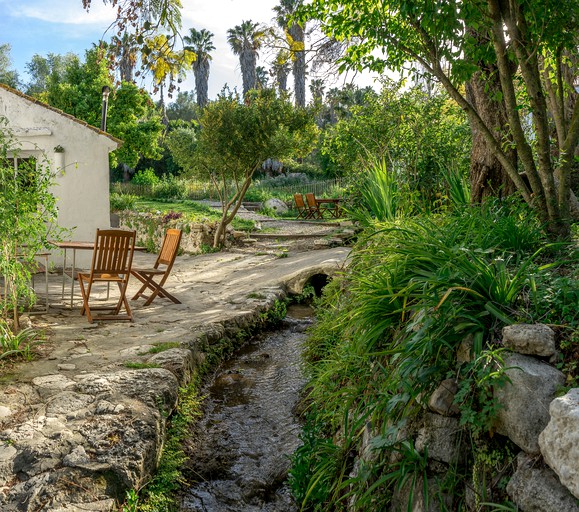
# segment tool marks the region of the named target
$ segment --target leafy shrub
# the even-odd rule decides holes
[[[186,182],[183,180],[172,176],[168,176],[159,181],[154,187],[151,196],[157,199],[185,199],[187,195],[187,189]]]
[[[110,205],[111,211],[115,211],[134,210],[139,196],[128,194],[120,194],[114,192],[110,194]]]
[[[293,160],[284,162],[284,172],[287,174],[304,174],[311,178],[315,178],[319,179],[323,175],[323,171],[320,166],[313,163],[305,162],[300,163]]]
[[[152,168],[147,168],[139,171],[133,176],[131,182],[136,185],[147,185],[152,186],[158,184],[160,180],[158,176],[157,176]]]
[[[464,439],[472,440],[472,451],[461,464],[450,467],[440,484],[453,502],[448,510],[459,510],[464,499],[465,479],[485,493],[495,458],[511,465],[512,457],[505,450],[491,460],[486,448],[492,444],[492,423],[497,411],[492,392],[507,380],[500,370],[501,350],[495,342],[503,325],[517,320],[530,321],[536,313],[528,305],[539,282],[550,281],[555,265],[547,249],[539,250],[545,241],[535,217],[516,200],[491,201],[480,207],[459,208],[444,215],[371,223],[351,254],[350,265],[342,277],[331,281],[317,309],[318,319],[305,345],[309,380],[307,402],[310,413],[302,447],[295,453],[291,473],[291,487],[305,510],[381,510],[391,501],[394,491],[405,485],[426,483],[428,451],[418,452],[408,439],[415,430],[413,423],[424,407],[425,399],[445,378],[459,378],[457,402]],[[572,277],[566,274],[558,284],[563,290],[551,289],[552,298],[547,301],[575,322],[571,304],[577,304],[576,285],[564,280]],[[353,453],[359,457],[356,471],[347,462],[331,465],[324,451],[327,442],[333,454]],[[456,350],[467,337],[472,339],[473,362],[457,367]],[[369,445],[361,446],[362,431],[370,435]],[[496,486],[491,489],[502,500],[501,490]]]

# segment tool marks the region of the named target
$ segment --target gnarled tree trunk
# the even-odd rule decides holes
[[[484,135],[476,124],[471,121],[472,144],[470,169],[471,199],[472,203],[480,203],[490,196],[503,197],[513,194],[517,189],[496,155],[496,151],[487,142]],[[487,127],[499,135],[503,132],[508,123],[505,106],[502,100],[501,88],[495,70],[487,68],[486,74],[478,71],[466,85],[467,99],[478,112]],[[506,150],[507,155],[515,168],[517,157],[515,149]]]

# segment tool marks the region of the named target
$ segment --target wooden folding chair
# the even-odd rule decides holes
[[[306,205],[304,201],[303,195],[299,193],[294,193],[294,199],[295,205],[298,212],[296,219],[300,219],[301,218],[306,219],[310,218],[309,215],[309,210]]]
[[[306,201],[309,212],[309,218],[319,218],[317,219],[323,218],[323,212],[320,208],[320,206],[317,201],[315,197],[314,193],[306,193]]]
[[[83,300],[82,315],[86,314],[90,324],[95,320],[126,320],[133,321],[131,309],[126,298],[126,291],[131,271],[136,236],[136,232],[116,229],[106,230],[97,229],[94,249],[90,273],[78,272],[78,279]],[[94,283],[117,283],[120,292],[120,296],[115,306],[90,306],[90,298]],[[93,316],[92,310],[112,310],[112,314]],[[121,309],[123,305],[127,314],[120,314]]]
[[[135,268],[131,270],[132,274],[143,283],[142,287],[132,298],[133,301],[142,296],[147,299],[144,304],[146,306],[150,304],[156,296],[164,297],[172,301],[173,303],[180,304],[181,302],[167,291],[163,286],[169,275],[173,266],[179,247],[182,235],[181,229],[167,229],[161,249],[153,268]],[[144,293],[148,288],[152,293],[147,297]],[[153,279],[157,277],[161,277],[157,282]]]

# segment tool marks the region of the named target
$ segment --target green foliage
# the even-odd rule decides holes
[[[177,127],[171,130],[166,137],[165,142],[175,162],[186,174],[190,173],[194,163],[195,153],[197,134],[198,130],[195,125]]]
[[[139,171],[134,175],[131,181],[137,185],[148,185],[152,186],[157,184],[161,181],[157,176],[152,168],[148,168]]]
[[[93,48],[85,53],[85,63],[76,55],[67,55],[62,61],[53,58],[51,71],[47,80],[46,90],[38,94],[39,99],[73,116],[86,122],[92,126],[100,127],[101,122],[102,98],[102,87],[106,85],[112,88],[113,80],[109,72],[103,49]]]
[[[460,390],[456,396],[463,439],[472,443],[475,454],[491,439],[493,421],[498,410],[492,392],[506,382],[500,349],[494,344],[503,325],[516,321],[530,321],[528,301],[537,282],[547,278],[557,264],[548,248],[536,251],[545,242],[538,223],[528,208],[514,201],[489,201],[481,207],[457,208],[445,214],[371,224],[352,251],[349,267],[342,277],[333,280],[324,290],[324,297],[316,304],[317,322],[310,331],[304,352],[309,380],[305,402],[309,412],[302,443],[292,460],[291,487],[303,510],[383,510],[402,487],[435,503],[446,497],[445,508],[458,510],[464,498],[465,480],[485,481],[492,493],[485,497],[504,500],[504,493],[490,475],[496,475],[495,461],[483,467],[480,456],[468,457],[450,468],[439,482],[440,492],[431,492],[428,451],[419,451],[410,441],[417,428],[415,421],[429,396],[444,378],[457,378]],[[456,352],[464,339],[472,339],[472,362],[456,365]],[[353,453],[358,457],[356,469],[343,453]],[[361,441],[370,434],[369,447]],[[510,460],[504,449],[498,456]]]
[[[152,348],[148,349],[148,353],[153,354],[159,353],[168,350],[175,348],[179,348],[181,346],[179,342],[162,342],[158,343],[155,343]]]
[[[400,84],[385,84],[380,95],[367,95],[365,102],[352,108],[352,115],[344,118],[323,133],[321,149],[328,172],[339,175],[358,175],[362,169],[373,168],[375,161],[385,161],[389,169],[393,171],[399,181],[427,196],[433,196],[441,187],[443,169],[450,167],[457,168],[463,171],[467,169],[470,149],[470,139],[468,123],[463,113],[443,93],[430,97],[418,89],[402,92]]]
[[[109,98],[107,122],[107,132],[124,141],[122,146],[111,154],[111,162],[114,167],[118,162],[134,168],[141,157],[160,158],[158,141],[163,129],[163,124],[148,93],[132,83],[124,82],[117,88],[113,87],[113,79],[108,68],[104,48],[93,48],[85,52],[85,63],[76,56],[69,56],[61,62],[53,58],[54,66],[47,80],[46,90],[37,94],[41,100],[96,127],[101,127],[102,97],[102,86],[109,86],[113,92]]]
[[[179,407],[176,413],[169,419],[167,435],[158,469],[154,477],[140,492],[139,499],[134,494],[128,494],[126,505],[141,512],[170,512],[174,510],[176,497],[185,481],[183,474],[183,469],[186,463],[187,459],[183,449],[183,443],[190,431],[191,426],[198,418],[201,413],[201,399],[199,395],[199,383],[197,378],[187,387],[179,390]],[[127,512],[132,510],[128,507]]]
[[[4,320],[0,320],[0,360],[9,358],[14,359],[22,358],[29,361],[33,355],[32,350],[41,340],[38,332],[30,328],[23,329],[16,333],[12,332]]]
[[[163,177],[163,179],[153,187],[150,196],[154,198],[163,199],[185,199],[187,190],[184,181],[174,176]]]
[[[181,201],[164,201],[140,199],[136,203],[136,209],[140,211],[157,212],[166,216],[172,213],[177,213],[182,214],[182,222],[214,223],[218,221],[220,217],[219,213],[215,208],[192,201],[185,200]],[[234,219],[233,226],[237,229],[243,231],[252,231],[254,228],[254,222],[246,219]]]
[[[472,361],[462,366],[459,372],[459,389],[455,397],[455,403],[459,405],[461,413],[460,419],[461,425],[466,425],[473,436],[477,438],[492,430],[494,420],[500,408],[500,404],[495,399],[493,394],[495,390],[503,387],[509,380],[504,372],[505,368],[501,355],[502,349],[482,350],[475,353]]]
[[[19,85],[19,80],[18,73],[15,69],[11,69],[12,67],[12,63],[10,54],[11,48],[11,44],[4,43],[0,45],[0,83],[3,83],[13,88],[17,89]]]
[[[152,363],[136,362],[129,362],[131,361],[123,363],[125,367],[131,369],[140,369],[159,368],[159,364]]]
[[[310,114],[302,109],[296,109],[287,100],[276,97],[272,90],[254,91],[246,97],[244,104],[235,96],[222,96],[206,106],[200,119],[201,131],[198,138],[194,173],[211,179],[216,186],[222,205],[222,218],[220,226],[215,235],[214,246],[222,245],[226,226],[232,221],[251,184],[253,176],[267,158],[282,159],[286,157],[305,155],[310,151],[317,135],[317,131]]]
[[[579,286],[579,275],[576,270],[574,274],[560,275],[557,269],[537,277],[532,293],[532,308],[530,312],[534,321],[549,324],[571,328],[579,327]],[[579,268],[579,252],[576,252],[567,262],[569,269]]]
[[[296,451],[292,457],[292,467],[289,474],[289,485],[296,500],[302,507],[307,503],[309,510],[324,511],[324,505],[328,500],[332,490],[333,479],[341,473],[343,455],[340,447],[327,438],[319,425],[312,420],[306,419],[300,438],[302,444]],[[305,481],[311,483],[307,487],[302,485]]]
[[[467,178],[455,169],[447,168],[443,170],[442,174],[448,186],[448,195],[451,205],[464,207],[470,204],[471,200],[471,194],[470,187]]]
[[[375,163],[363,175],[358,189],[361,196],[361,203],[358,208],[352,210],[353,217],[366,225],[370,224],[374,221],[384,222],[393,221],[397,218],[411,213],[414,208],[410,191],[399,179],[394,170],[388,169],[385,159]]]
[[[9,129],[3,126],[0,135],[0,273],[3,277],[3,288],[0,294],[0,309],[2,318],[6,318],[10,310],[13,314],[15,331],[19,329],[18,316],[19,310],[36,301],[31,285],[31,269],[36,268],[35,254],[41,252],[50,246],[49,240],[58,240],[63,232],[56,225],[57,213],[56,200],[51,190],[54,185],[54,177],[45,159],[20,159],[18,144],[11,138]],[[7,124],[1,119],[1,124]]]
[[[125,164],[132,168],[136,166],[140,158],[144,157],[158,159],[161,155],[159,144],[159,140],[164,128],[159,115],[152,100],[147,92],[131,83],[124,82],[115,90],[109,106],[107,128],[108,132],[122,140],[123,144],[112,155],[112,164],[114,165],[118,162]]]
[[[135,209],[138,198],[136,195],[128,194],[110,193],[110,205],[111,211],[116,211],[133,210]]]
[[[416,79],[436,78],[450,96],[467,114],[477,132],[484,133],[484,144],[496,157],[522,197],[537,213],[554,239],[569,238],[569,180],[579,137],[579,126],[571,122],[577,114],[576,91],[567,85],[566,73],[575,74],[572,64],[565,63],[566,56],[577,55],[577,46],[573,36],[578,28],[579,4],[573,0],[518,3],[516,9],[507,9],[493,1],[460,3],[417,0],[396,0],[386,3],[370,0],[313,0],[301,8],[301,21],[318,19],[322,31],[333,40],[350,42],[341,59],[340,69],[358,71],[363,69],[380,73],[390,69],[405,73],[408,66]],[[480,94],[480,102],[468,97],[465,82],[488,73],[491,68],[500,89],[490,87]],[[347,146],[359,135],[371,145],[374,135],[379,143],[389,139],[375,124],[365,135],[359,130],[352,133],[342,130],[343,137],[337,141]],[[501,127],[494,126],[493,116],[496,103],[500,101],[509,121]],[[414,168],[437,170],[437,154],[423,155],[421,165]],[[508,155],[512,145],[505,142],[511,140],[520,157],[518,161],[529,181],[522,179],[521,171]],[[369,154],[383,156],[383,146],[369,148]],[[437,130],[437,117],[424,116],[433,128]],[[556,119],[557,130],[556,136],[549,126],[551,119]],[[403,130],[415,124],[405,120],[398,124]],[[525,119],[532,114],[534,122],[529,126]],[[552,14],[542,23],[545,11]],[[555,175],[562,186],[554,186]],[[446,135],[444,129],[439,132],[442,139]],[[451,136],[450,140],[461,141],[459,137]],[[520,26],[525,27],[521,38]],[[436,147],[426,142],[425,147]]]

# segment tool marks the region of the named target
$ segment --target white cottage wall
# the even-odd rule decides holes
[[[8,119],[8,125],[19,145],[19,149],[28,154],[44,155],[52,170],[56,175],[56,181],[53,192],[57,199],[59,226],[71,230],[69,240],[94,241],[96,228],[108,228],[110,224],[109,181],[109,153],[118,147],[120,141],[94,127],[90,127],[85,123],[2,85],[0,89],[0,115]],[[89,251],[78,251],[77,262],[81,267],[89,267],[91,255]],[[54,251],[52,259],[55,265],[62,265],[62,251]],[[57,145],[65,149],[63,153],[54,153]]]

